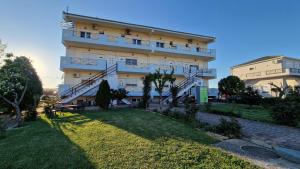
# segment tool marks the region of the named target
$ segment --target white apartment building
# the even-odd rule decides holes
[[[63,18],[65,22],[65,27],[62,32],[62,42],[66,49],[66,55],[61,57],[60,62],[60,69],[64,74],[64,83],[59,85],[59,94],[62,99],[60,102],[66,104],[71,103],[90,102],[92,105],[99,85],[103,79],[108,80],[111,88],[115,89],[120,88],[124,88],[129,92],[127,102],[136,102],[140,100],[142,96],[143,80],[146,74],[151,73],[158,69],[169,72],[174,68],[176,80],[175,83],[179,88],[178,97],[188,93],[194,95],[198,102],[207,102],[208,80],[216,78],[216,69],[208,68],[208,62],[215,60],[215,49],[208,49],[208,44],[215,41],[214,37],[200,35],[158,28],[109,20],[63,12]],[[167,85],[163,94],[165,98],[170,98],[169,86]],[[159,95],[152,86],[151,96],[154,98]]]

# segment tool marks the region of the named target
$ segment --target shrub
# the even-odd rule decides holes
[[[4,121],[1,117],[0,120],[0,139],[5,138],[6,134],[5,135],[6,132],[4,124]]]
[[[51,106],[45,106],[44,109],[45,115],[48,116],[46,117],[51,119],[55,117],[55,115],[52,111]]]
[[[198,112],[199,108],[195,103],[195,100],[187,96],[185,99],[185,121],[189,121],[190,122],[194,120],[197,112]]]
[[[166,109],[163,111],[162,112],[163,115],[168,116],[170,113],[170,109],[168,109],[170,108]]]
[[[37,107],[33,106],[31,107],[30,107],[28,111],[25,112],[25,121],[35,121],[37,118],[38,112],[37,114],[36,108]]]
[[[127,97],[128,91],[125,90],[127,89],[121,88],[120,89],[116,89],[115,91],[115,89],[111,89],[111,99],[114,100],[120,101],[125,98]]]
[[[270,107],[274,105],[275,105],[282,100],[282,99],[274,97],[269,97],[271,98],[262,98],[261,101],[261,105],[264,107]]]
[[[174,112],[170,112],[169,115],[170,116],[176,119],[185,119],[186,115],[184,113],[177,111],[172,111]]]
[[[208,102],[204,104],[205,108],[205,111],[209,112],[211,110],[212,104],[209,102]]]
[[[95,100],[97,105],[102,108],[104,109],[108,109],[111,102],[111,94],[110,87],[107,80],[102,80],[101,84],[100,82],[99,88],[96,95],[96,99]]]
[[[240,96],[240,99],[237,100],[237,103],[246,104],[251,106],[254,105],[258,105],[260,102],[262,98],[259,94],[258,90],[254,90],[251,86],[248,86],[245,90]]]
[[[286,100],[282,100],[284,101],[279,102],[271,107],[272,109],[271,117],[279,124],[291,126],[297,126],[300,116],[300,105],[299,103]]]
[[[143,91],[142,104],[143,108],[147,108],[149,105],[149,101],[151,97],[150,95],[151,87],[151,77],[150,75],[146,75],[143,81]]]
[[[241,135],[241,127],[237,120],[233,118],[232,117],[230,121],[229,121],[223,118],[221,118],[220,121],[220,123],[216,126],[215,127],[216,132],[223,135],[227,136],[231,138],[239,138]]]
[[[178,92],[178,86],[174,86],[170,88],[170,91],[172,95],[172,105],[173,107],[177,107],[178,105],[178,100],[177,96]]]

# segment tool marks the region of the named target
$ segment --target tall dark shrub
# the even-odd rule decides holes
[[[142,104],[143,108],[147,108],[149,105],[150,96],[151,88],[151,77],[150,75],[146,75],[143,81],[143,85],[144,85],[143,89],[143,93]]]
[[[192,122],[195,118],[196,114],[199,109],[199,108],[196,104],[194,99],[189,97],[190,96],[186,96],[184,101],[185,105],[185,121],[190,122]]]
[[[173,107],[177,107],[178,105],[178,100],[177,96],[178,92],[178,87],[176,86],[171,87],[170,89],[172,96],[172,105]]]
[[[258,90],[254,90],[251,86],[247,86],[249,87],[246,87],[245,91],[241,94],[241,100],[238,102],[245,104],[247,104],[251,106],[253,105],[257,105],[260,104],[262,98],[259,93]]]
[[[272,110],[271,117],[279,124],[281,124],[291,126],[297,126],[300,119],[300,103],[296,101],[294,101],[290,99],[285,99],[283,100],[282,100],[272,106],[271,105]]]
[[[104,109],[108,109],[111,101],[111,98],[110,87],[107,80],[104,80],[100,83],[99,88],[97,92],[96,97],[96,99],[95,100],[97,105]]]
[[[0,139],[5,137],[5,132],[6,132],[4,124],[4,120],[0,118]]]

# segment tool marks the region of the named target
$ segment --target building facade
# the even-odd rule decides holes
[[[262,96],[267,97],[277,96],[279,94],[272,91],[273,86],[269,84],[272,83],[280,87],[284,87],[289,86],[291,87],[300,86],[300,59],[282,56],[267,56],[235,66],[231,67],[231,74],[237,76],[245,82],[246,86],[251,86],[258,90]]]
[[[59,85],[59,94],[62,99],[62,103],[66,103],[93,102],[96,93],[101,80],[105,79],[109,82],[111,89],[124,88],[129,91],[127,103],[139,101],[142,95],[143,79],[147,73],[152,73],[157,70],[170,72],[173,68],[176,79],[175,84],[180,86],[178,96],[188,92],[196,96],[198,101],[205,101],[207,96],[208,80],[216,77],[216,69],[208,69],[208,62],[215,60],[215,50],[207,48],[209,43],[214,42],[215,38],[211,37],[145,26],[91,17],[68,13],[63,13],[64,22],[64,28],[62,31],[62,42],[66,49],[66,55],[61,57],[60,62],[60,69],[64,74],[64,83]],[[170,85],[165,86],[164,97],[170,97],[169,89]],[[159,95],[152,86],[151,96],[155,97]]]

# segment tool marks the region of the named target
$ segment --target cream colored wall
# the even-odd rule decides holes
[[[246,65],[234,68],[233,67],[231,71],[232,75],[238,76],[242,80],[250,78],[255,76],[256,73],[264,72],[270,70],[278,69],[282,69],[283,68],[282,63],[276,63],[275,61],[279,59],[271,59],[273,60],[268,60],[261,62],[253,64]],[[250,68],[253,68],[253,70],[250,70]]]
[[[92,37],[94,37],[98,36],[99,32],[104,32],[104,34],[109,35],[116,36],[118,37],[122,35],[125,35],[125,38],[135,38],[147,41],[158,41],[163,42],[165,43],[165,47],[170,47],[170,41],[172,41],[174,45],[181,45],[185,46],[187,43],[191,47],[196,47],[207,48],[207,43],[202,42],[198,40],[193,40],[192,42],[188,42],[188,39],[181,38],[177,37],[169,36],[157,35],[154,33],[149,32],[149,33],[142,32],[138,32],[134,30],[130,30],[130,35],[126,35],[125,34],[125,29],[121,29],[109,27],[98,25],[94,28],[93,29],[93,24],[83,23],[78,22],[74,24],[75,29],[79,32],[82,31],[92,32]]]
[[[197,65],[201,68],[208,68],[208,62],[200,59],[191,58],[184,56],[167,56],[156,54],[145,54],[129,52],[113,51],[80,47],[66,46],[66,56],[86,58],[93,58],[97,59],[101,58],[107,60],[123,61],[127,58],[137,59],[138,65],[142,67],[151,64],[165,65],[182,66]],[[131,35],[125,35],[126,38],[135,38],[147,41],[157,41],[164,42],[166,47],[170,47],[170,41],[172,41],[174,45],[181,45],[185,46],[187,43],[191,47],[197,47],[206,48],[208,44],[195,40],[189,43],[187,39],[181,38],[168,36],[158,35],[150,33],[139,32],[131,30]],[[75,23],[75,29],[79,35],[79,31],[92,32],[92,38],[98,36],[100,31],[107,35],[118,36],[118,37],[125,34],[125,29],[120,29],[114,28],[101,26],[97,25],[94,29],[92,24],[80,23]],[[81,82],[82,80],[87,79],[91,76],[97,73],[96,71],[88,71],[76,70],[64,70],[64,83],[72,86]],[[142,74],[120,73],[118,74],[119,84],[126,86],[126,82],[132,82],[137,83],[137,87],[126,87],[127,90],[132,91],[142,91],[143,84],[142,83],[142,78],[146,75]],[[184,77],[177,76],[176,84],[184,80]],[[80,78],[74,78],[73,75],[75,73],[80,73]],[[204,84],[208,86],[208,80],[204,80]],[[164,90],[168,90],[167,88]]]

